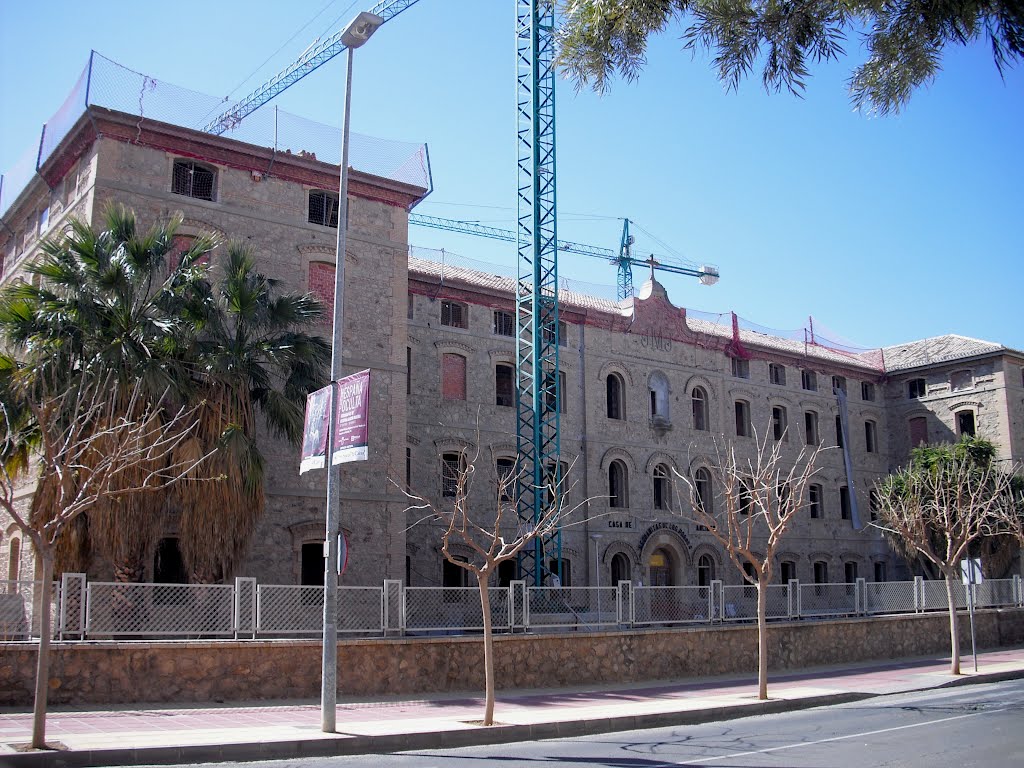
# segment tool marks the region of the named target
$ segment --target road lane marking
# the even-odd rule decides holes
[[[691,765],[698,766],[704,763],[722,760],[739,758],[747,756],[774,752],[869,736],[938,724],[988,714],[1006,712],[1009,708],[989,710],[944,718],[923,723],[917,723],[833,737],[806,742],[802,742],[762,749],[702,758],[689,758],[684,762],[674,763],[683,766]]]

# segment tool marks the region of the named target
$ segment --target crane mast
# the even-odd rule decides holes
[[[517,216],[518,279],[516,288],[517,320],[517,450],[519,461],[518,514],[525,527],[538,523],[550,503],[560,503],[559,386],[559,365],[555,139],[554,0],[517,0],[516,42],[517,156],[518,167]],[[544,559],[548,542],[538,538],[519,557],[519,575],[531,585],[540,586],[545,573]],[[552,538],[557,572],[561,570],[561,529]],[[549,494],[548,487],[559,489]]]
[[[518,222],[516,237],[518,251],[517,312],[517,443],[520,465],[518,514],[525,525],[538,522],[552,495],[545,489],[560,482],[559,448],[558,319],[555,158],[554,0],[516,0],[516,35],[518,199]],[[219,135],[231,130],[245,117],[346,49],[339,33],[310,47],[289,67],[205,125],[202,131]],[[544,574],[543,559],[547,542],[539,541],[520,557],[520,574],[532,584],[540,585]],[[380,0],[370,11],[387,22],[419,0]],[[561,571],[561,532],[554,535],[556,568]]]

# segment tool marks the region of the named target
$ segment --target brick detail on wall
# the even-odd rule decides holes
[[[323,325],[329,325],[331,321],[334,302],[335,278],[335,266],[330,264],[321,262],[311,262],[309,266],[308,285],[309,292],[319,299],[326,309],[321,321]]]
[[[443,398],[447,400],[466,400],[466,358],[460,355],[446,352],[442,357],[442,390]]]

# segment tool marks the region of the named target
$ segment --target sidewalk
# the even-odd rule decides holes
[[[482,697],[472,695],[369,701],[338,701],[337,733],[325,734],[320,729],[320,702],[259,703],[167,706],[127,705],[105,710],[63,706],[52,707],[47,720],[47,742],[60,744],[61,751],[31,752],[18,751],[30,738],[32,713],[22,710],[0,710],[0,766],[94,766],[272,759],[439,748],[518,741],[703,722],[845,702],[880,695],[952,685],[1024,677],[1024,648],[996,650],[979,654],[979,673],[974,673],[972,657],[964,655],[959,679],[948,675],[948,660],[940,658],[907,659],[769,675],[769,701],[756,700],[756,678],[710,678],[663,684],[634,685],[600,689],[519,691],[499,692],[495,714],[497,725],[486,729],[477,724],[483,713]]]

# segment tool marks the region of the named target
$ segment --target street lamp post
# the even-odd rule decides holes
[[[591,534],[590,538],[594,541],[595,551],[595,567],[597,594],[597,623],[601,624],[601,608],[600,575],[600,560],[599,545],[602,533]]]
[[[343,31],[341,40],[348,50],[341,150],[335,280],[334,295],[331,376],[332,390],[326,461],[327,471],[327,511],[326,515],[323,634],[321,709],[322,732],[336,731],[337,676],[337,602],[339,573],[340,497],[340,467],[332,464],[334,433],[338,407],[332,383],[342,377],[344,280],[344,268],[346,248],[349,137],[353,52],[366,42],[383,21],[381,17],[362,11]]]

